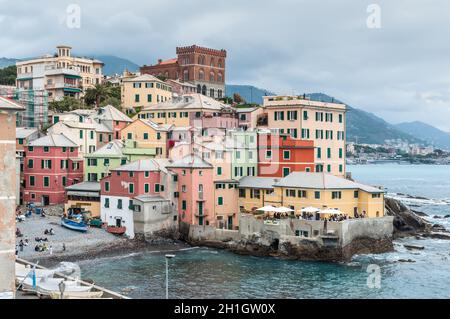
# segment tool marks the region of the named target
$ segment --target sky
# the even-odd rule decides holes
[[[175,57],[175,47],[195,44],[220,49],[226,49],[228,54],[226,80],[228,84],[249,84],[281,94],[297,94],[316,92],[326,93],[350,105],[373,113],[392,123],[419,120],[450,132],[450,42],[447,37],[450,30],[450,0],[422,0],[276,0],[129,0],[125,1],[107,0],[85,1],[77,0],[35,0],[33,7],[26,0],[0,0],[0,57],[19,58],[54,53],[56,44],[72,45],[74,54],[107,54],[126,58],[140,65],[156,63],[157,59]]]

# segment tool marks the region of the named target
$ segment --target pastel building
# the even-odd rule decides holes
[[[304,140],[294,139],[289,135],[267,134],[261,132],[258,136],[258,176],[265,177],[284,177],[293,172],[314,172],[315,168],[314,147],[314,142],[310,140]]]
[[[65,187],[81,182],[83,179],[83,159],[79,156],[78,145],[62,134],[49,134],[29,143],[25,156],[24,177],[24,193],[23,197],[25,202],[30,202],[46,206],[51,205],[64,203],[65,199]]]
[[[143,148],[150,148],[155,150],[157,157],[163,158],[167,158],[168,154],[169,138],[169,131],[172,127],[172,125],[164,124],[157,124],[151,120],[137,119],[130,124],[121,131],[122,139],[128,141],[135,141],[136,147]]]
[[[106,127],[109,131],[103,131],[109,135],[103,136],[98,133],[97,148],[99,148],[106,143],[111,141],[113,139],[121,139],[120,131],[133,121],[129,117],[111,105],[108,105],[97,109],[97,113],[91,116],[96,122]],[[96,132],[99,132],[98,128]]]
[[[135,199],[140,196],[154,195],[163,197],[172,201],[174,196],[173,192],[174,186],[169,184],[175,181],[171,173],[165,168],[169,164],[168,160],[160,159],[151,159],[149,160],[138,160],[111,170],[111,174],[100,181],[101,187],[101,218],[103,222],[110,226],[125,227],[127,236],[134,239],[135,233],[134,225]],[[142,196],[139,201],[142,203]]]
[[[99,182],[83,182],[66,187],[66,200],[63,211],[67,213],[68,209],[74,207],[81,208],[88,212],[92,218],[99,218],[101,214],[100,199],[100,192],[101,188]]]
[[[85,155],[84,160],[84,180],[90,182],[97,182],[109,174],[111,170],[116,168],[127,163],[127,157],[123,154],[123,150],[124,146],[122,141],[118,140],[114,140],[108,143],[93,153]]]
[[[213,183],[213,166],[196,155],[188,155],[181,159],[173,162],[166,167],[177,175],[178,189],[178,203],[179,221],[194,225],[214,225],[216,220],[215,215],[215,205]]]
[[[123,79],[121,86],[121,102],[123,111],[129,114],[136,113],[143,109],[161,102],[166,102],[172,100],[172,87],[168,84],[152,75],[146,74],[142,75]]]
[[[197,128],[215,128],[230,129],[238,127],[238,120],[235,109],[229,105],[223,103],[201,94],[186,94],[179,98],[143,109],[137,116],[137,118],[148,119],[158,124],[166,124],[183,127],[191,126]]]
[[[79,147],[80,151],[80,155],[84,156],[86,154],[92,153],[96,151],[97,147],[97,124],[91,120],[83,117],[79,117],[79,121],[63,121],[58,122],[49,128],[47,131],[50,134],[64,134],[75,143]]]
[[[384,190],[376,187],[366,185],[326,173],[317,173],[295,172],[283,178],[277,179],[270,177],[245,177],[239,183],[239,205],[242,211],[251,212],[255,212],[259,208],[267,205],[271,205],[277,207],[282,206],[292,208],[297,215],[304,207],[314,207],[320,209],[338,209],[347,215],[352,218],[358,215],[364,214],[369,218],[384,217]]]
[[[238,121],[239,128],[244,129],[242,130],[252,129],[256,129],[258,125],[258,118],[264,113],[264,109],[263,108],[258,106],[259,107],[241,108],[237,108],[236,111],[237,115],[238,113],[238,117],[239,123]]]
[[[234,180],[227,180],[218,180],[214,182],[214,190],[215,210],[214,214],[216,219],[215,226],[221,229],[228,229],[230,230],[237,229],[239,225],[239,207],[238,188],[239,182]]]
[[[233,151],[231,161],[231,179],[238,180],[245,176],[257,176],[258,163],[257,140],[257,136],[256,131],[240,131],[236,130],[227,133],[227,137],[231,140],[232,144],[232,149]]]
[[[311,140],[314,142],[315,150],[315,172],[327,172],[337,176],[344,176],[346,171],[345,164],[346,118],[345,120],[346,109],[346,105],[339,103],[314,101],[302,96],[265,96],[263,104],[267,116],[268,128],[278,131],[281,134],[286,133],[291,135],[293,139]]]

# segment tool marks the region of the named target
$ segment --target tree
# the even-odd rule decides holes
[[[95,107],[99,107],[101,102],[102,102],[107,99],[110,95],[111,87],[110,85],[102,84],[96,84],[94,88],[90,88],[86,90],[84,97],[84,100],[86,104],[91,106],[95,104]]]
[[[15,85],[17,76],[17,70],[15,65],[12,65],[5,68],[1,69],[0,70],[0,85]]]
[[[73,110],[78,109],[83,107],[81,101],[73,97],[68,96],[64,96],[63,100],[57,101],[53,101],[49,103],[49,109],[56,112],[68,112]]]
[[[239,93],[235,93],[234,92],[233,97],[234,102],[238,104],[245,103],[245,99],[243,98],[242,97]]]
[[[106,106],[107,105],[111,105],[117,109],[121,111],[121,100],[116,98],[116,97],[111,96],[107,98],[99,105],[102,107]]]

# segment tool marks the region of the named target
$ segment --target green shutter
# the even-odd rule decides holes
[[[149,184],[145,184],[144,187],[145,193],[149,193]]]
[[[223,197],[218,197],[218,205],[223,205]]]
[[[155,191],[156,193],[160,191],[160,185],[159,184],[155,184]]]

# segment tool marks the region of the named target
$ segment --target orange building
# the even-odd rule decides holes
[[[314,142],[310,140],[299,140],[291,138],[290,135],[280,135],[260,133],[258,136],[258,176],[265,177],[284,177],[293,172],[314,172]]]

